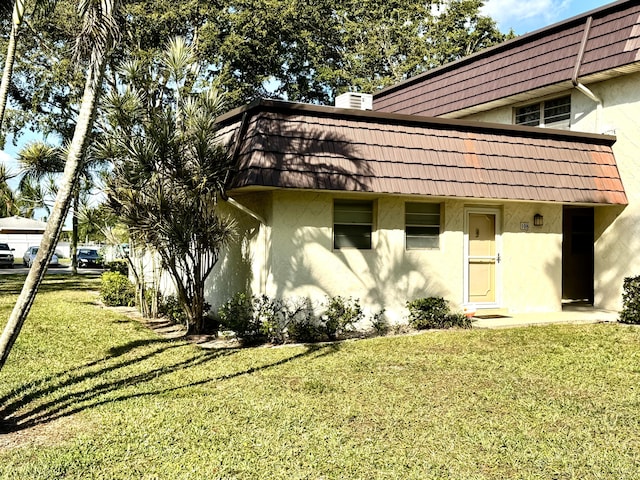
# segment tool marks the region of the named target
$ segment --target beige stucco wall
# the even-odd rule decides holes
[[[439,249],[406,251],[404,244],[404,202],[421,200],[410,197],[380,196],[367,197],[375,201],[375,220],[372,250],[347,249],[332,250],[333,201],[336,195],[326,192],[275,191],[237,199],[264,216],[268,226],[259,226],[252,220],[244,224],[249,238],[240,239],[222,262],[218,274],[231,271],[234,265],[241,265],[240,272],[211,291],[211,303],[217,305],[237,291],[249,288],[252,293],[264,293],[273,297],[304,297],[319,302],[329,296],[340,295],[358,298],[369,316],[384,308],[387,320],[394,323],[406,321],[406,301],[425,296],[444,296],[456,309],[464,302],[464,228],[465,208],[484,206],[495,208],[500,212],[502,240],[500,271],[501,307],[509,312],[540,311],[558,311],[561,305],[560,290],[561,206],[517,203],[487,205],[472,201],[444,199],[443,226]],[[533,227],[533,216],[537,213],[544,215],[544,227]],[[529,231],[520,230],[522,222],[529,224]]]
[[[595,270],[594,281],[595,295],[594,302],[597,307],[617,310],[621,308],[623,278],[640,274],[640,184],[640,74],[633,74],[589,86],[604,101],[600,123],[604,131],[610,130],[614,131],[617,139],[613,149],[629,203],[626,208],[597,208],[595,212]],[[595,122],[595,114],[592,106],[590,113],[576,122],[575,129],[587,131]],[[591,101],[582,95],[574,95],[576,99],[576,108],[588,109]]]
[[[218,208],[221,215],[233,219],[235,226],[236,236],[222,252],[216,265],[207,280],[205,288],[207,300],[210,304],[213,312],[217,312],[218,308],[235,294],[239,292],[258,293],[263,290],[266,280],[266,264],[268,260],[267,246],[269,241],[270,229],[268,225],[271,214],[271,202],[270,193],[257,195],[251,194],[240,196],[237,201],[267,221],[266,225],[229,203],[221,201]]]
[[[622,283],[625,276],[640,275],[640,181],[640,73],[634,73],[586,86],[602,100],[602,110],[598,112],[596,103],[578,90],[572,90],[572,131],[613,134],[618,138],[613,149],[629,203],[628,207],[604,206],[595,208],[594,283],[595,296],[594,303],[597,308],[617,310],[621,309]],[[512,123],[512,107],[504,107],[467,117],[472,120],[505,123]]]
[[[536,312],[551,312],[561,310],[562,266],[561,262],[562,242],[562,206],[552,204],[508,203],[504,205],[503,226],[502,264],[503,272],[503,306],[511,313]],[[543,214],[544,225],[540,227],[533,226],[534,214]],[[529,229],[525,231],[521,230],[521,223],[529,223]]]
[[[327,296],[341,295],[358,298],[370,315],[385,307],[387,318],[393,322],[403,321],[405,301],[423,296],[440,295],[456,303],[460,303],[462,288],[462,242],[461,225],[456,225],[455,209],[451,209],[451,221],[445,213],[445,231],[442,236],[441,249],[404,252],[404,201],[393,197],[376,198],[375,223],[371,250],[344,249],[332,250],[333,195],[326,193],[311,193],[279,191],[273,195],[272,254],[272,267],[266,292],[270,296],[301,296],[321,300]]]

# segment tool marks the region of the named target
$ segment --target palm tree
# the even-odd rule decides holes
[[[65,148],[50,146],[43,142],[32,142],[23,148],[19,153],[18,158],[21,168],[22,178],[20,184],[20,190],[29,185],[38,184],[47,179],[49,185],[44,188],[55,197],[58,188],[54,179],[54,175],[62,174],[65,166]],[[101,160],[94,157],[82,162],[80,177],[82,181],[79,181],[73,193],[72,218],[71,258],[72,273],[77,275],[77,261],[76,254],[79,237],[78,233],[79,225],[78,213],[80,209],[80,202],[81,190],[85,187],[92,184],[92,170],[100,166]]]
[[[57,188],[51,188],[55,183],[53,176],[64,169],[64,160],[57,149],[40,142],[32,142],[24,147],[18,154],[21,178],[19,184],[20,197],[24,203],[22,211],[24,216],[31,217],[35,209],[44,208],[49,215],[50,209],[48,204],[54,204],[51,200],[55,197]],[[46,178],[47,182],[43,182]]]
[[[172,278],[180,305],[187,317],[187,333],[199,333],[204,329],[205,301],[205,282],[216,263],[223,247],[233,237],[234,225],[217,213],[217,202],[230,161],[226,149],[220,144],[215,119],[221,108],[221,98],[210,85],[197,85],[197,67],[192,50],[181,38],[171,41],[165,54],[145,79],[140,73],[148,70],[133,62],[128,62],[122,72],[128,88],[123,92],[114,92],[105,99],[107,115],[114,123],[106,138],[104,151],[114,159],[114,174],[107,188],[108,201],[119,219],[128,227],[132,242],[141,244],[157,253],[164,268]]]
[[[96,111],[109,52],[119,39],[118,18],[121,0],[81,0],[78,6],[79,12],[83,19],[83,28],[78,37],[77,48],[78,55],[88,54],[88,67],[82,100],[72,140],[67,151],[65,166],[56,202],[49,218],[38,252],[4,330],[0,338],[0,369],[2,369],[26,319],[34,300],[48,264],[53,254],[73,197],[73,192],[78,181]]]
[[[20,181],[20,186],[17,197],[18,203],[18,208],[21,216],[32,219],[37,209],[44,209],[47,213],[47,217],[50,212],[50,204],[46,201],[51,198],[50,196],[47,187],[40,183],[32,180]]]
[[[7,182],[16,175],[8,170],[4,164],[0,164],[0,218],[15,215],[19,213],[17,200],[14,192]]]
[[[13,72],[17,44],[21,27],[23,22],[27,4],[26,0],[14,0],[12,12],[11,28],[7,50],[6,59],[0,84],[0,128],[1,130],[5,112],[11,79]],[[55,0],[36,0],[34,6],[34,11],[41,11],[45,13],[55,4]]]

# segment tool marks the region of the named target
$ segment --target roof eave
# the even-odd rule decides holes
[[[453,118],[434,117],[342,108],[290,102],[277,100],[259,99],[248,105],[237,108],[219,117],[216,121],[218,125],[223,126],[239,122],[245,113],[249,115],[261,111],[277,111],[285,113],[297,112],[331,117],[350,118],[355,118],[384,123],[427,126],[435,128],[454,128],[464,131],[492,132],[502,134],[540,138],[550,138],[588,141],[593,143],[611,146],[616,142],[616,137],[612,135],[588,133],[508,124],[485,122]]]
[[[494,197],[450,196],[419,194],[414,194],[393,192],[373,191],[340,190],[330,189],[307,188],[291,187],[266,187],[258,185],[247,185],[247,186],[232,188],[227,192],[229,196],[280,191],[322,193],[343,196],[352,196],[373,198],[388,197],[402,197],[414,199],[417,197],[429,200],[446,200],[450,199],[462,201],[501,203],[521,203],[532,204],[530,203],[592,207],[609,207],[620,206],[624,207],[628,205],[628,200],[625,193],[621,193],[621,197],[617,200],[597,201],[587,201],[589,200],[571,202],[567,201],[538,199]]]
[[[536,39],[584,22],[590,16],[600,16],[605,13],[609,13],[619,9],[630,2],[632,0],[619,0],[619,1],[585,12],[543,28],[522,35],[507,41],[438,67],[431,69],[390,86],[384,88],[374,93],[374,105],[377,96],[386,95],[420,82],[430,77],[435,77],[440,75],[445,72],[457,69],[467,64],[472,63],[478,60],[529,42]]]

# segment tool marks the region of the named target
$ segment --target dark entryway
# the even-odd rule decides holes
[[[594,209],[590,207],[565,207],[563,209],[563,234],[562,257],[562,297],[564,301],[593,303],[594,293]]]

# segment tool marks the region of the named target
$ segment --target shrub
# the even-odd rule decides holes
[[[301,299],[290,303],[288,312],[289,320],[287,328],[288,339],[292,341],[301,342],[316,342],[322,338],[322,333],[315,318],[313,308],[308,299]]]
[[[287,304],[284,300],[276,299],[272,299],[265,295],[258,297],[253,297],[253,309],[257,317],[255,320],[260,326],[260,333],[269,341],[275,343],[285,343],[287,335],[287,328],[289,320]]]
[[[451,312],[447,301],[440,297],[429,297],[427,298],[421,298],[406,303],[409,310],[409,324],[415,329],[450,328],[455,327],[471,328],[471,320],[461,313],[457,312],[455,313]]]
[[[247,295],[244,293],[237,293],[234,297],[221,306],[218,313],[221,325],[230,330],[234,331],[239,339],[246,343],[255,343],[260,340],[262,335],[260,321],[256,314],[255,305],[255,297]]]
[[[108,271],[103,273],[101,277],[100,295],[104,304],[110,306],[133,306],[135,303],[135,287],[129,280],[127,276],[117,272]]]
[[[238,293],[221,307],[218,313],[220,324],[226,328],[235,332],[236,336],[245,343],[253,344],[264,341],[280,344],[288,341],[305,342],[315,342],[324,339],[334,340],[353,327],[353,325],[363,319],[364,315],[358,300],[337,296],[328,298],[321,319],[316,318],[313,306],[307,298],[291,299],[274,299],[267,296],[250,296],[244,293]],[[387,331],[388,327],[383,317],[384,309],[372,317],[372,322],[377,332]]]
[[[302,318],[290,323],[288,330],[288,338],[293,341],[303,343],[316,342],[322,339],[323,334],[320,328],[312,318]]]
[[[387,321],[384,315],[385,310],[383,309],[376,313],[372,316],[371,321],[373,329],[377,335],[385,335],[390,331],[390,326]]]
[[[336,296],[328,298],[328,303],[323,318],[323,326],[326,334],[330,340],[335,340],[338,336],[346,331],[363,318],[363,312],[358,300],[350,298],[344,298],[340,296]]]
[[[414,328],[419,329],[442,328],[446,316],[449,312],[449,307],[446,301],[441,297],[430,297],[426,298],[420,298],[406,303],[409,310],[409,324]]]
[[[110,261],[105,263],[104,266],[106,270],[120,273],[124,275],[128,275],[128,261],[125,259],[115,259],[117,260]]]
[[[626,277],[623,282],[623,307],[620,313],[619,321],[623,323],[632,324],[640,324],[640,276],[633,277]]]
[[[173,322],[181,324],[186,324],[187,319],[185,313],[176,296],[174,295],[167,295],[162,298],[160,302],[159,309],[159,313],[163,314]]]
[[[446,314],[442,328],[452,328],[456,327],[461,328],[472,328],[472,320],[463,313],[461,312],[454,312]]]

